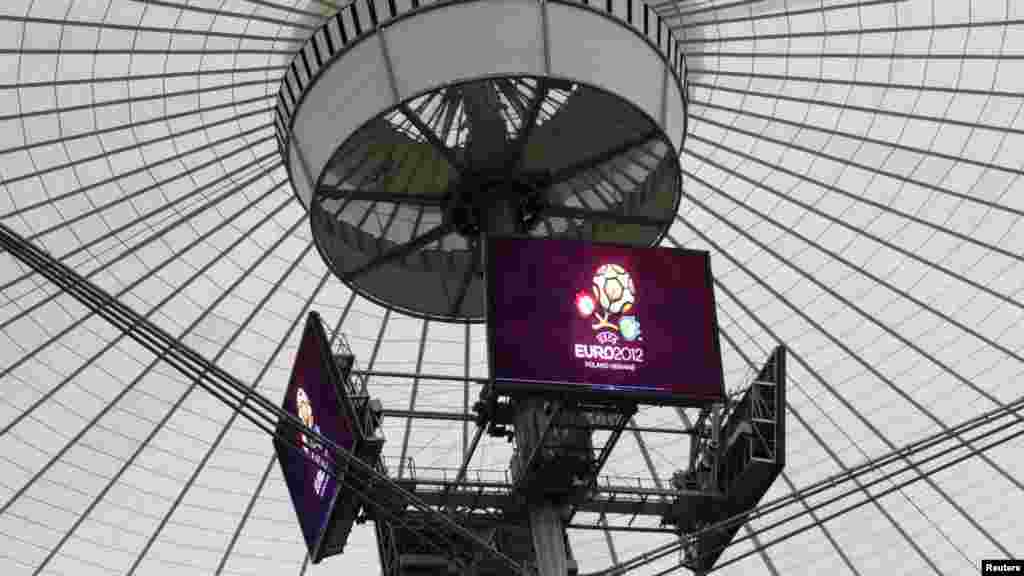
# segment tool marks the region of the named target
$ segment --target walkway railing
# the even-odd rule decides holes
[[[624,497],[649,495],[668,496],[674,493],[671,486],[659,486],[651,477],[600,475],[596,487],[599,493],[614,494]],[[444,487],[454,483],[458,472],[457,468],[426,466],[417,466],[411,457],[406,457],[404,467],[405,473],[402,481],[423,484],[421,489],[428,490],[443,491]],[[495,469],[467,468],[466,477],[461,484],[470,491],[475,491],[481,487],[503,495],[509,493],[513,483],[507,469]],[[386,469],[390,471],[398,468],[400,457],[386,457],[382,458]]]

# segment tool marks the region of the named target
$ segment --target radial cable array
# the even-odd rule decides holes
[[[5,225],[0,224],[0,245],[16,258],[51,281],[88,308],[124,332],[139,344],[186,376],[223,403],[272,436],[278,420],[283,420],[329,448],[334,456],[352,467],[378,491],[372,496],[339,477],[363,502],[389,516],[394,516],[394,511],[411,507],[435,521],[437,526],[447,529],[453,544],[475,549],[502,562],[516,574],[527,574],[524,568],[445,515],[435,511],[386,476],[319,433],[306,427],[301,420],[283,410],[261,395],[246,387],[232,376],[171,336],[163,330],[82,277],[70,268],[33,245]],[[378,504],[373,497],[380,494],[399,502],[392,511]],[[333,475],[333,470],[324,470]]]

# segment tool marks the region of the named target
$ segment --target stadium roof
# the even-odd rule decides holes
[[[741,388],[778,341],[789,346],[788,468],[767,496],[771,500],[1019,399],[1024,366],[1024,4],[1013,0],[723,0],[656,3],[687,56],[690,119],[682,155],[683,199],[666,243],[711,251],[728,388]],[[428,376],[485,376],[484,329],[409,318],[357,297],[328,272],[312,243],[308,219],[291,189],[277,149],[271,113],[283,68],[314,26],[334,10],[328,0],[4,0],[0,16],[0,220],[275,402],[283,395],[306,310],[318,310],[332,330],[342,330],[364,370],[421,374],[419,379],[372,376],[368,387],[390,409],[461,412],[477,397],[478,387]],[[343,557],[307,567],[304,544],[268,437],[11,256],[0,257],[0,570],[4,574],[280,574],[375,573],[378,563],[373,531],[358,526]],[[1019,519],[1024,507],[1022,443],[1016,438],[940,471],[929,463],[865,490],[876,495],[900,481],[927,476],[822,523],[843,507],[869,498],[849,481],[850,498],[809,511],[838,491],[813,496],[751,523],[720,563],[749,553],[722,574],[971,574],[983,559],[1021,555],[1024,545]],[[412,457],[419,477],[458,467],[471,423],[390,417],[385,420],[386,458]],[[672,471],[685,467],[688,444],[677,433],[625,433],[605,472],[640,486],[665,485]],[[569,532],[582,572],[598,570],[672,540],[667,533]],[[472,466],[502,478],[511,452],[504,440],[484,438]],[[650,406],[636,416],[638,427],[682,429],[695,414]],[[656,574],[681,560],[673,555],[636,573]],[[1010,431],[973,443],[978,448],[1021,427],[1013,418]],[[946,459],[970,452],[953,440]]]

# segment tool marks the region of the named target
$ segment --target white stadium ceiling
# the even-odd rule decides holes
[[[684,175],[679,212],[663,244],[708,250],[712,255],[727,388],[740,389],[778,341],[789,346],[788,467],[765,499],[772,500],[1020,399],[1024,362],[1024,4],[1016,0],[724,0],[654,3],[686,57],[689,124],[679,163]],[[357,296],[329,272],[312,243],[308,217],[287,179],[275,136],[273,107],[285,65],[340,0],[4,0],[0,13],[0,221],[275,402],[282,396],[307,309],[319,311],[330,329],[343,332],[364,370],[420,374],[417,379],[373,375],[369,388],[391,410],[467,412],[479,387],[430,376],[482,377],[487,374],[483,327],[409,318]],[[6,252],[0,267],[0,574],[35,574],[371,574],[380,572],[372,529],[357,526],[344,555],[311,566],[269,438]],[[720,560],[722,574],[974,574],[981,559],[1024,556],[1024,445],[1018,437],[937,472],[923,466],[853,493],[846,499],[814,508],[838,492],[816,494],[750,523]],[[649,406],[636,415],[637,431],[625,434],[604,471],[624,483],[658,487],[687,462],[688,443],[677,433],[695,413]],[[388,462],[411,457],[419,478],[458,468],[473,425],[452,420],[388,417],[384,424]],[[673,540],[671,533],[570,530],[571,543],[583,573],[599,570]],[[511,445],[485,436],[472,464],[482,477],[504,478]],[[680,562],[674,554],[635,573],[659,574]],[[986,445],[949,442],[949,459]],[[1004,436],[1022,427],[1017,415]]]

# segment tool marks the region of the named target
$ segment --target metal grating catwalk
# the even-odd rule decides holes
[[[764,502],[796,495],[779,508],[753,518],[719,560],[721,574],[975,574],[982,559],[1024,556],[1024,462],[1019,411],[986,428],[954,428],[974,417],[1020,406],[1024,361],[1024,3],[1014,0],[723,0],[651,3],[686,54],[689,116],[682,155],[682,201],[664,244],[709,250],[713,256],[727,387],[740,389],[779,341],[789,348],[787,468]],[[316,310],[356,354],[370,392],[384,403],[385,461],[393,477],[441,480],[455,476],[476,431],[466,415],[487,372],[483,327],[413,319],[358,297],[331,275],[312,244],[308,216],[289,185],[275,139],[273,107],[284,68],[315,27],[342,5],[334,0],[5,0],[0,15],[0,222],[229,374],[275,401],[282,396],[307,310]],[[356,527],[344,556],[309,566],[289,497],[265,433],[6,251],[0,269],[0,574],[274,574],[380,573],[372,527]],[[695,411],[647,407],[627,423],[599,486],[631,486],[646,498],[663,497],[675,470],[685,466]],[[605,515],[579,511],[569,537],[582,574],[606,569],[677,540],[654,520],[615,509]],[[504,482],[511,445],[484,435],[465,479],[471,485]],[[944,461],[886,458],[893,452],[927,437],[940,438]],[[629,573],[687,573],[676,551]],[[879,458],[890,463],[854,477],[841,475]],[[806,490],[839,474],[833,489]]]

